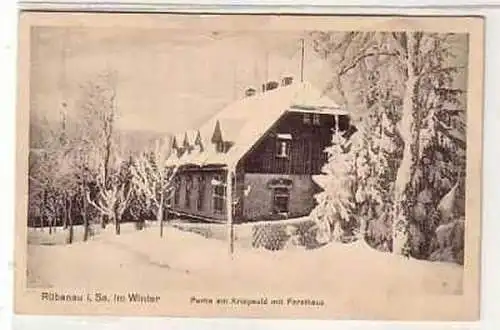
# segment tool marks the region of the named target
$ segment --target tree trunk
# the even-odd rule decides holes
[[[67,213],[67,201],[65,197],[64,199],[64,205],[62,209],[63,223],[63,229],[67,229],[68,228]]]
[[[42,232],[44,231],[44,227],[45,215],[46,211],[45,208],[47,204],[46,191],[44,188],[43,193],[42,199],[43,203],[43,207],[40,218],[40,228]]]
[[[415,119],[415,100],[417,92],[417,77],[414,67],[416,57],[415,40],[414,33],[408,33],[407,60],[407,79],[405,85],[405,92],[403,100],[402,115],[399,132],[404,142],[403,157],[397,172],[395,187],[392,238],[392,252],[399,255],[409,256],[411,251],[410,240],[409,227],[412,216],[414,200],[413,200],[411,183],[417,166],[418,154],[417,149],[418,145],[417,122]]]
[[[84,229],[84,233],[83,240],[84,242],[88,240],[89,234],[89,223],[87,213],[87,201],[85,197],[85,193],[83,190],[82,195],[83,199],[82,212],[83,221]]]
[[[106,118],[105,140],[104,161],[104,186],[105,190],[110,189],[110,180],[109,175],[112,149],[113,147],[113,142],[112,137],[113,139],[114,111],[114,104],[113,102],[110,110],[109,117]],[[103,215],[103,219],[102,226],[103,230],[105,228],[108,221],[113,222],[113,219],[109,219],[108,215]],[[116,222],[115,222],[115,228],[120,228],[116,226]],[[114,95],[112,101],[114,102]],[[115,229],[118,231],[120,229]]]
[[[114,221],[115,227],[115,233],[116,235],[120,235],[121,233],[120,221],[120,217],[116,214],[112,216],[115,219],[111,219],[113,223]]]
[[[56,206],[55,209],[55,218],[53,228],[54,233],[57,233],[57,229],[58,227],[61,223],[61,217],[60,208]]]
[[[109,189],[110,182],[109,181],[109,165],[111,157],[111,146],[110,137],[108,136],[107,135],[105,143],[104,164],[104,188],[105,190]],[[109,216],[105,214],[101,214],[101,228],[104,230],[109,222],[113,223],[113,219]],[[116,228],[116,224],[115,222],[115,226]]]
[[[362,214],[360,217],[359,229],[358,238],[359,240],[364,242],[366,241],[367,225],[367,219],[364,217],[366,216]]]
[[[160,237],[163,237],[163,223],[164,225],[163,216],[163,201],[164,197],[162,192],[160,195],[160,200],[158,208],[157,217],[158,222],[159,220],[160,228]]]
[[[50,236],[52,234],[53,224],[53,217],[52,217],[48,219],[49,227],[49,232]]]
[[[74,240],[74,232],[72,216],[72,201],[70,197],[69,199],[68,208],[67,210],[69,226],[69,233],[67,241],[68,244],[72,244]]]
[[[139,214],[139,218],[138,220],[140,223],[141,229],[144,229],[145,227],[145,221],[146,221],[144,217],[143,218],[142,214]]]
[[[111,157],[112,143],[112,131],[109,131],[106,136],[105,146],[104,159],[104,187],[105,189],[109,189],[110,182],[109,181],[109,170]],[[110,123],[109,129],[111,130],[112,128],[112,123]]]

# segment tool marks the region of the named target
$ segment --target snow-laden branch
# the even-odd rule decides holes
[[[104,189],[99,192],[99,196],[95,202],[90,197],[89,192],[86,192],[85,196],[90,205],[91,205],[97,210],[104,215],[115,217],[115,210],[117,215],[122,215],[130,199],[132,190],[130,187],[125,194],[126,187],[125,183],[118,186],[114,185],[109,189]]]
[[[173,180],[177,172],[178,166],[170,166],[167,163],[169,150],[163,146],[157,141],[153,153],[144,153],[135,160],[131,168],[132,179],[131,181],[138,194],[143,196],[147,206],[153,205],[156,209],[158,219],[162,219],[164,201],[170,199],[173,192]]]
[[[342,76],[349,72],[349,71],[353,69],[363,60],[370,57],[381,56],[398,56],[398,53],[394,52],[386,52],[383,51],[379,52],[373,52],[365,53],[361,55],[354,59],[351,63],[344,67],[339,71],[339,76]]]
[[[114,193],[116,193],[116,187],[114,187],[109,191],[101,191],[100,196],[101,200],[95,203],[90,197],[90,193],[86,191],[86,198],[90,205],[94,207],[97,211],[107,216],[114,217],[114,206],[116,202],[116,197]]]
[[[132,190],[134,190],[130,187],[125,194],[125,185],[122,185],[122,186],[118,193],[118,200],[119,202],[117,206],[117,210],[118,218],[121,218],[130,200],[132,194]]]
[[[143,155],[136,160],[131,168],[132,178],[132,183],[140,193],[141,193],[145,196],[146,200],[154,203],[156,207],[159,207],[159,201],[156,195],[157,185],[160,181],[157,176],[153,175],[154,170],[152,165],[148,158]]]
[[[437,67],[431,68],[433,67],[427,67],[427,69],[422,70],[422,71],[419,76],[420,78],[421,79],[427,76],[439,74],[444,73],[451,73],[456,72],[460,70],[464,70],[466,68],[463,66],[451,66],[447,67]]]
[[[29,180],[30,180],[34,183],[40,186],[41,187],[45,187],[49,184],[47,182],[43,182],[40,180],[39,180],[32,176],[29,176]]]

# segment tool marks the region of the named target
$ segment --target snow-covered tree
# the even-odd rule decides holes
[[[153,208],[160,225],[160,236],[163,236],[163,227],[164,209],[166,202],[172,199],[175,189],[174,178],[177,172],[178,166],[168,164],[168,158],[170,154],[170,149],[167,144],[162,144],[157,140],[155,144],[155,149],[151,152],[145,152],[136,158],[131,168],[132,172],[132,183],[140,196],[145,203],[144,207],[147,209]]]
[[[90,191],[86,191],[86,200],[97,210],[103,215],[107,216],[111,222],[115,224],[115,232],[118,236],[121,231],[120,226],[124,212],[128,206],[132,195],[133,189],[131,182],[131,173],[132,161],[124,161],[116,173],[111,173],[108,187],[102,186],[98,187],[97,196],[91,196]]]
[[[358,227],[358,235],[361,239],[365,239],[377,247],[390,243],[390,237],[387,233],[388,212],[392,189],[390,182],[394,174],[394,154],[398,152],[398,141],[395,137],[393,120],[394,104],[398,101],[394,96],[399,86],[392,80],[392,70],[386,69],[394,64],[389,60],[395,54],[388,51],[380,51],[376,53],[371,49],[381,42],[379,37],[372,33],[340,33],[328,34],[320,33],[320,39],[330,40],[325,44],[319,43],[317,47],[333,47],[335,54],[328,55],[326,59],[332,61],[335,70],[333,82],[330,88],[341,90],[340,99],[344,101],[351,114],[352,123],[356,126],[357,132],[351,137],[350,160],[354,172],[353,177],[352,199],[355,205],[352,209],[352,215],[356,220]],[[330,157],[328,166],[335,168],[345,165],[345,159],[337,157]]]
[[[319,229],[319,240],[325,242],[331,239],[340,240],[344,237],[344,230],[355,220],[354,216],[354,208],[353,191],[355,179],[353,164],[354,153],[349,150],[352,148],[352,141],[347,140],[339,134],[332,135],[332,145],[326,150],[329,160],[327,164],[322,168],[322,172],[329,177],[320,184],[323,191],[315,196],[317,202],[317,206],[313,211],[312,216],[317,222]]]
[[[120,165],[119,157],[116,142],[116,122],[118,118],[118,109],[116,101],[117,87],[117,73],[112,70],[107,70],[84,83],[81,87],[81,96],[77,103],[77,108],[76,119],[78,122],[78,137],[82,145],[82,151],[87,155],[88,165],[95,173],[101,191],[105,191],[109,192],[113,191],[111,173],[116,170]],[[101,220],[101,224],[103,228],[109,220],[108,213],[103,213]],[[97,205],[99,201],[92,201]]]
[[[354,159],[364,169],[357,177],[358,184],[355,190],[356,216],[367,220],[373,237],[373,228],[380,228],[387,235],[386,225],[390,223],[390,243],[393,253],[422,256],[424,249],[421,242],[429,242],[434,233],[432,221],[418,218],[416,214],[422,207],[420,199],[425,202],[424,211],[435,209],[439,200],[464,173],[465,155],[465,139],[464,110],[462,92],[457,83],[463,70],[455,55],[465,50],[464,35],[413,32],[377,33],[356,32],[342,33],[322,33],[313,33],[317,51],[332,63],[332,88],[339,90],[337,97],[343,101],[351,112],[364,146]]]
[[[41,127],[45,135],[45,139],[37,141],[38,147],[30,150],[30,167],[29,171],[30,187],[30,209],[38,210],[41,220],[49,223],[49,231],[52,231],[52,226],[57,222],[58,218],[63,218],[64,229],[69,228],[67,243],[73,243],[73,220],[76,209],[77,200],[82,198],[80,177],[82,177],[84,165],[81,161],[81,143],[76,139],[69,139],[64,122],[60,126],[58,122],[52,123],[45,122],[45,126]],[[88,226],[85,225],[85,239],[88,235]]]

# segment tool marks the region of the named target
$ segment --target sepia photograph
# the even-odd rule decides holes
[[[288,15],[137,14],[35,13],[25,12],[20,15],[16,217],[16,311],[21,314],[296,318],[377,320],[476,320],[479,316],[480,222],[483,20],[475,17],[355,17]]]

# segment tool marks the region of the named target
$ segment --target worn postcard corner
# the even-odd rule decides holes
[[[479,319],[479,310],[483,54],[483,19],[474,17],[367,17],[288,15],[61,13],[23,12],[20,17],[19,44],[16,187],[15,308],[18,314],[295,318],[376,320],[458,321]]]

